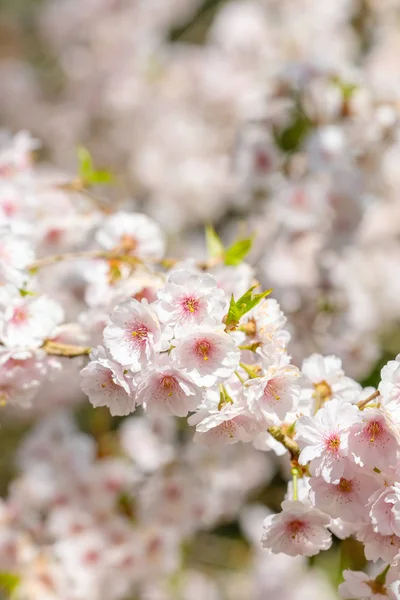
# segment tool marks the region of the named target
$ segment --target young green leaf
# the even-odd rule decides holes
[[[11,597],[11,594],[15,591],[18,586],[20,582],[20,578],[17,574],[13,573],[4,572],[0,572],[0,590],[1,590],[8,594],[8,597]]]
[[[252,248],[253,238],[249,238],[247,239],[241,239],[233,243],[229,248],[225,250],[224,257],[224,261],[225,265],[236,266],[240,264],[244,259]]]
[[[241,318],[252,309],[259,304],[260,301],[271,293],[272,289],[267,290],[259,294],[254,294],[254,289],[258,286],[253,286],[235,302],[233,295],[232,295],[227,315],[225,319],[226,329],[231,330],[236,328]]]
[[[215,258],[224,256],[224,247],[222,242],[212,225],[207,225],[205,229],[206,242],[207,250],[209,258]]]
[[[78,148],[79,173],[80,177],[85,180],[89,179],[93,172],[93,163],[92,158],[88,150],[82,146]]]

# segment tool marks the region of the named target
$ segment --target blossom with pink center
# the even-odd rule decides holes
[[[303,555],[309,557],[329,548],[332,543],[331,533],[327,529],[330,521],[329,517],[312,507],[299,501],[286,501],[282,502],[282,512],[274,515],[270,515],[265,519],[262,540],[262,547],[276,553],[284,553],[292,556]]]
[[[136,403],[134,391],[134,383],[132,379],[126,377],[122,366],[111,359],[103,347],[99,346],[92,350],[90,355],[91,361],[81,370],[81,388],[88,397],[91,403],[95,407],[105,406],[109,407],[111,415],[116,416],[121,416],[131,414],[135,409]]]
[[[146,300],[138,301],[133,299],[129,299],[124,302],[120,303],[113,311],[110,317],[111,324],[106,327],[104,331],[104,342],[114,359],[123,365],[128,367],[134,372],[138,372],[142,367],[148,363],[156,344],[160,341],[161,335],[160,325],[156,315],[149,306]]]
[[[142,259],[160,259],[164,256],[165,246],[164,237],[158,224],[144,214],[138,213],[129,213],[121,211],[104,219],[101,227],[96,234],[96,238],[99,244],[105,249],[110,250],[120,247],[124,253],[130,253]]]
[[[227,301],[223,290],[219,289],[215,280],[211,275],[204,273],[198,274],[187,269],[180,269],[171,273],[165,287],[158,292],[159,301],[157,307],[157,313],[161,321],[173,327],[175,337],[179,337],[190,331],[194,326],[202,325],[213,325],[221,321],[225,312]]]
[[[171,414],[182,417],[187,415],[189,411],[193,411],[201,403],[203,396],[202,390],[195,385],[178,370],[172,364],[169,357],[164,357],[154,365],[154,367],[144,373],[138,384],[138,388],[136,398],[137,404],[143,404],[148,411],[158,415]]]
[[[349,470],[344,473],[345,476],[340,478],[338,482],[332,483],[328,483],[321,477],[311,477],[309,482],[311,487],[310,496],[311,501],[317,508],[335,518],[339,518],[345,521],[354,522],[366,520],[368,516],[368,509],[367,505],[369,497],[375,492],[379,485],[375,478],[354,470]]]
[[[363,543],[365,556],[367,560],[375,561],[382,560],[389,563],[393,562],[394,558],[400,553],[400,537],[394,534],[388,535],[383,535],[374,531],[372,525],[368,523],[357,531],[357,539]]]
[[[394,534],[400,537],[400,484],[396,482],[393,485],[382,488],[376,492],[370,499],[370,513],[371,521],[374,531],[386,536]]]
[[[348,442],[349,430],[352,425],[360,421],[360,412],[357,407],[348,403],[344,403],[334,398],[323,406],[314,417],[304,416],[296,422],[296,436],[301,452],[299,459],[300,464],[304,465],[310,462],[311,473],[323,477],[328,483],[337,481],[344,475],[344,470],[349,463],[348,454]]]
[[[378,577],[376,579],[363,572],[359,571],[343,570],[344,582],[339,585],[339,592],[342,598],[364,600],[398,600],[399,597],[393,589],[393,586],[395,574],[388,573],[386,577],[386,581],[380,581]]]
[[[256,378],[248,381],[246,385],[247,391],[247,402],[249,410],[256,418],[264,421],[269,425],[277,425],[284,421],[288,414],[296,410],[300,392],[300,385],[301,375],[297,367],[291,365],[280,367],[270,367],[267,371],[264,377]]]
[[[252,440],[260,431],[259,425],[248,412],[245,406],[241,405],[231,405],[229,403],[223,406],[221,410],[216,409],[200,411],[188,419],[190,425],[196,424],[196,432],[194,436],[194,441],[204,444],[210,447],[219,447],[235,443],[239,441],[248,442]]]
[[[239,365],[240,357],[240,352],[237,348],[231,336],[224,332],[203,327],[179,340],[173,352],[173,357],[177,367],[195,383],[200,386],[209,387],[230,377]]]
[[[0,300],[4,308],[1,312],[0,327],[0,342],[8,348],[20,350],[20,357],[13,353],[15,358],[23,358],[27,357],[26,351],[39,348],[44,342],[46,338],[51,338],[57,327],[64,320],[64,312],[60,304],[45,296],[29,296],[21,297],[18,292],[4,291]]]
[[[350,429],[348,443],[349,452],[353,457],[357,464],[371,468],[378,468],[382,470],[396,464],[398,443],[394,428],[389,422],[382,411],[371,408],[365,408],[361,413],[361,421],[353,425]]]

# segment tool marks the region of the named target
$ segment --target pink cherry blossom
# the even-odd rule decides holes
[[[164,248],[165,242],[161,231],[158,225],[151,219],[144,214],[136,213],[129,213],[121,211],[103,220],[102,227],[98,230],[96,238],[99,244],[107,250],[111,250],[118,247],[122,247],[126,252],[131,253],[143,259],[161,259],[164,254]]]
[[[350,429],[348,443],[349,452],[353,457],[356,462],[362,466],[368,465],[373,468],[385,469],[396,464],[397,458],[398,440],[393,426],[381,411],[371,408],[365,408],[361,414],[361,421],[353,425]]]
[[[398,520],[400,515],[400,484],[396,482],[394,484],[380,489],[370,498],[370,513],[371,521],[374,530],[382,535],[390,535],[394,534],[400,537],[400,525]]]
[[[284,421],[288,414],[296,410],[300,394],[300,383],[301,379],[299,370],[293,365],[278,367],[269,367],[266,372],[265,376],[251,380],[247,384],[247,401],[250,412],[259,419],[265,420],[268,425],[276,425]]]
[[[317,476],[322,476],[328,483],[337,481],[341,478],[348,463],[348,439],[350,427],[360,420],[359,411],[356,406],[342,402],[334,398],[323,406],[314,417],[303,416],[296,422],[296,438],[301,450],[299,461],[302,465],[310,463],[311,472]]]
[[[369,510],[367,506],[368,499],[379,486],[375,478],[348,468],[338,482],[332,483],[328,483],[321,477],[310,477],[310,484],[311,488],[310,497],[313,505],[334,518],[339,518],[345,521],[354,522],[367,520]]]
[[[135,410],[136,403],[133,380],[126,377],[122,366],[111,359],[103,347],[99,346],[91,351],[91,359],[87,366],[81,372],[81,385],[82,389],[87,395],[93,407],[108,406],[112,415],[127,415]]]
[[[111,324],[106,327],[104,331],[104,343],[109,350],[113,358],[123,365],[128,367],[134,372],[138,372],[142,367],[148,363],[156,344],[160,341],[161,335],[160,325],[156,315],[145,300],[139,302],[136,300],[130,299],[116,306],[110,317]]]
[[[175,337],[182,337],[185,333],[189,333],[192,328],[199,325],[213,325],[221,322],[224,314],[227,302],[224,292],[218,288],[215,280],[211,275],[203,273],[198,274],[187,269],[179,269],[171,273],[166,286],[158,292],[159,302],[157,306],[157,313],[161,321],[174,328]]]
[[[319,553],[319,551],[328,549],[331,545],[332,541],[331,535],[327,528],[329,525],[329,517],[312,507],[297,501],[284,501],[282,504],[282,512],[275,515],[271,515],[266,518],[264,522],[264,530],[262,540],[262,545],[264,549],[269,549],[274,553],[278,553],[282,552],[291,556],[303,555],[306,556],[313,556]]]
[[[209,387],[230,377],[238,366],[240,358],[240,352],[231,336],[226,333],[203,327],[179,340],[172,354],[174,360],[178,368],[199,386]]]
[[[342,598],[349,599],[376,600],[398,600],[398,595],[391,589],[388,581],[384,583],[372,578],[365,573],[359,571],[343,570],[344,582],[339,585],[339,592]]]
[[[137,404],[143,404],[148,411],[158,415],[171,414],[182,417],[187,415],[189,411],[193,411],[200,403],[203,397],[202,390],[195,385],[186,377],[180,371],[176,369],[169,358],[165,357],[163,360],[159,360],[154,366],[144,373],[142,378],[138,383],[136,398]]]

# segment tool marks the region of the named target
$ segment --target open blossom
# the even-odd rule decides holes
[[[296,424],[296,438],[299,444],[301,451],[299,459],[300,464],[304,465],[310,462],[311,472],[317,476],[322,476],[328,483],[337,481],[343,476],[344,470],[348,464],[348,439],[350,427],[360,419],[358,407],[350,404],[341,402],[335,398],[325,404],[314,417],[305,416],[300,418]]]
[[[395,465],[397,461],[398,437],[393,426],[383,412],[373,408],[365,408],[361,414],[361,421],[355,424],[350,428],[348,444],[350,456],[351,454],[358,465],[374,468],[384,469]]]
[[[129,367],[133,372],[137,372],[147,363],[155,348],[155,344],[160,340],[161,334],[160,325],[156,315],[149,306],[146,300],[140,302],[136,300],[130,299],[118,305],[113,311],[110,317],[111,324],[106,327],[104,331],[104,343],[109,350],[113,358],[123,365]]]
[[[394,534],[388,535],[383,535],[374,531],[373,527],[369,522],[362,527],[357,529],[357,539],[363,543],[364,547],[364,552],[367,560],[374,561],[382,560],[389,563],[393,562],[394,558],[400,553],[400,537]]]
[[[24,270],[34,259],[34,253],[31,244],[26,240],[21,237],[14,235],[7,227],[0,227],[0,283],[10,283],[22,287],[28,278],[27,274]]]
[[[399,596],[393,588],[393,577],[390,572],[386,577],[386,581],[380,581],[371,577],[366,573],[358,571],[344,570],[343,574],[344,578],[344,582],[339,585],[339,592],[342,597],[346,599],[371,600],[398,600]]]
[[[375,478],[355,470],[347,469],[338,482],[332,483],[328,483],[321,477],[311,477],[309,482],[311,487],[310,497],[313,504],[321,510],[334,518],[339,518],[345,521],[353,522],[362,521],[367,519],[369,510],[367,506],[368,500],[379,485]]]
[[[371,521],[374,531],[384,535],[393,535],[400,536],[400,484],[397,482],[390,486],[386,486],[374,494],[370,500],[370,513]]]
[[[182,370],[196,384],[200,386],[209,387],[230,377],[238,366],[240,358],[240,352],[231,336],[224,332],[214,330],[210,328],[202,327],[179,340],[173,352],[173,357],[178,368]]]
[[[17,351],[21,355],[14,358],[25,357],[26,350],[36,349],[43,345],[46,338],[50,338],[58,325],[64,320],[64,312],[60,304],[45,296],[29,296],[21,297],[19,292],[12,290],[3,290],[0,299],[0,305],[2,305],[0,324],[0,340],[6,347]]]
[[[96,237],[99,244],[107,250],[111,250],[117,248],[121,248],[122,252],[130,253],[142,259],[161,259],[164,254],[164,241],[162,233],[158,225],[151,219],[144,214],[134,213],[129,213],[121,211],[103,220],[102,226],[98,231]]]
[[[282,512],[275,515],[270,515],[265,519],[262,543],[263,549],[268,549],[275,553],[283,553],[293,556],[301,555],[308,556],[313,556],[322,550],[326,550],[331,546],[332,538],[328,528],[330,519],[318,510],[299,501],[287,501],[282,502]]]
[[[301,369],[305,376],[301,394],[301,408],[305,414],[311,414],[314,408],[318,409],[327,401],[334,397],[340,400],[352,403],[358,398],[358,393],[361,387],[357,382],[350,378],[345,376],[342,367],[342,362],[337,356],[324,356],[317,354],[313,354],[304,360]]]
[[[143,373],[142,377],[138,383],[136,398],[137,404],[143,404],[148,411],[158,415],[171,414],[182,417],[187,415],[189,411],[192,411],[201,403],[203,395],[202,390],[175,368],[169,357],[162,356],[153,366]]]
[[[93,407],[108,406],[112,415],[127,415],[134,411],[136,403],[135,400],[133,380],[126,377],[122,366],[110,358],[104,347],[99,346],[93,349],[90,355],[90,361],[86,367],[81,371],[81,388],[87,395]]]
[[[200,411],[188,419],[189,424],[196,425],[196,432],[194,436],[194,440],[211,447],[218,447],[239,442],[237,441],[247,442],[251,441],[259,432],[259,427],[257,423],[248,412],[245,406],[240,404],[234,405],[227,403],[219,410],[217,409]]]
[[[266,372],[265,376],[251,380],[247,384],[248,388],[247,395],[247,401],[250,412],[258,419],[265,420],[268,425],[276,425],[281,423],[287,417],[288,413],[295,411],[300,393],[300,381],[301,379],[299,370],[293,365],[279,367],[269,367]]]
[[[211,275],[203,273],[198,274],[187,269],[180,269],[172,272],[165,287],[158,292],[159,301],[157,307],[157,313],[161,321],[173,327],[176,338],[190,332],[191,328],[201,325],[213,325],[222,321],[226,306],[226,298],[223,290],[218,288],[215,280]]]

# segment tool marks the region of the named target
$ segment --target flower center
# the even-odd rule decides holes
[[[281,396],[280,387],[278,381],[275,379],[271,379],[267,384],[264,389],[264,395],[274,402],[277,402],[281,400]]]
[[[326,449],[328,452],[336,454],[339,451],[340,447],[340,437],[336,434],[331,434],[326,440]]]
[[[387,590],[386,586],[382,583],[376,580],[371,580],[366,582],[366,583],[370,588],[373,594],[385,596],[387,595]]]
[[[303,521],[299,520],[294,520],[289,522],[287,528],[289,532],[291,535],[292,539],[295,539],[298,534],[302,532],[305,528],[305,524]]]
[[[15,325],[19,325],[25,322],[26,322],[27,318],[28,318],[28,314],[25,308],[23,307],[16,307],[13,312],[13,314],[11,318],[11,323]]]
[[[169,397],[171,397],[173,393],[173,389],[174,389],[176,383],[176,379],[172,376],[168,375],[166,375],[162,377],[161,382],[160,382],[163,389],[167,392]]]
[[[142,343],[146,341],[148,336],[149,331],[147,327],[145,325],[141,324],[137,324],[132,331],[131,334],[139,343]]]
[[[374,443],[376,439],[380,437],[383,431],[383,428],[381,424],[377,421],[371,421],[364,430],[364,431],[366,435],[369,439],[370,443]]]
[[[183,307],[184,312],[189,313],[196,313],[199,307],[199,302],[196,298],[192,296],[188,296],[183,299],[181,303],[182,309]]]
[[[350,493],[352,490],[353,485],[351,480],[348,480],[344,478],[341,478],[339,482],[338,487],[342,493]]]
[[[322,381],[314,384],[315,391],[314,392],[313,396],[320,401],[321,404],[325,402],[331,398],[332,396],[332,390],[328,383],[324,380]]]
[[[204,362],[205,361],[209,360],[209,356],[211,352],[212,348],[211,343],[207,340],[199,340],[196,344],[195,350],[198,355],[203,358]]]

